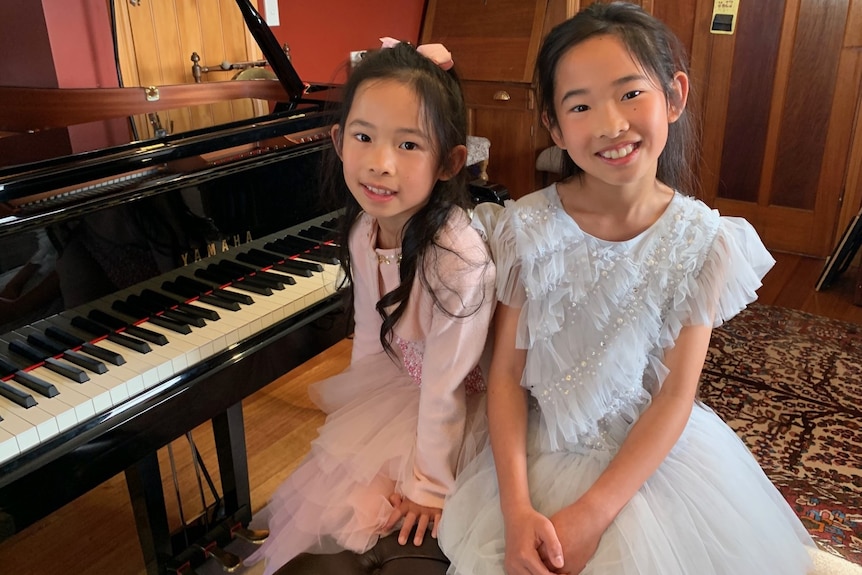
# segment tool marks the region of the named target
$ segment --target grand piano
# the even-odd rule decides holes
[[[339,216],[317,198],[321,159],[329,147],[328,115],[338,103],[338,86],[305,86],[250,1],[236,1],[279,82],[282,96],[271,114],[249,120],[0,169],[0,297],[15,304],[0,308],[0,542],[119,473],[125,473],[147,570],[149,574],[189,573],[238,535],[259,539],[266,534],[247,530],[251,511],[241,400],[347,335],[351,326],[340,295],[335,229]],[[157,451],[209,420],[215,437],[221,493],[217,504],[177,532],[169,528]],[[25,147],[39,133],[0,138],[0,145]]]

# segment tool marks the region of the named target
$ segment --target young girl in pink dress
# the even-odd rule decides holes
[[[266,558],[268,575],[301,553],[332,554],[345,550],[361,553],[373,547],[380,537],[394,531],[402,545],[428,543],[426,533],[435,539],[444,499],[454,484],[456,472],[476,453],[484,439],[484,373],[479,367],[494,306],[495,269],[482,235],[471,226],[466,179],[466,114],[459,84],[451,69],[451,57],[441,46],[416,48],[400,43],[370,54],[351,73],[344,92],[343,111],[330,132],[338,159],[336,190],[345,196],[342,266],[352,289],[355,324],[351,364],[345,372],[312,385],[311,398],[328,415],[306,459],[277,490],[268,506],[270,537],[248,562]]]

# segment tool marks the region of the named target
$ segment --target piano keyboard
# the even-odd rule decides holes
[[[88,420],[152,395],[185,370],[335,294],[341,273],[332,243],[338,216],[328,214],[187,266],[74,309],[66,311],[1,336],[0,345],[0,463],[13,458]]]

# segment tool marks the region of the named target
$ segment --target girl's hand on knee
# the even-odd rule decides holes
[[[419,546],[424,541],[425,533],[431,526],[431,536],[436,539],[438,527],[442,514],[442,509],[422,506],[398,494],[394,494],[389,497],[389,501],[393,506],[393,510],[383,529],[385,531],[392,529],[402,517],[404,518],[398,537],[399,544],[403,545],[407,543],[410,532],[415,525],[416,529],[413,541],[414,545]]]

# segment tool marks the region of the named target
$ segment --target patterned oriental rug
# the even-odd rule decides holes
[[[700,394],[701,401],[713,408],[742,438],[773,482],[796,512],[821,548],[862,566],[862,326],[778,307],[754,304],[714,332],[704,370]]]

